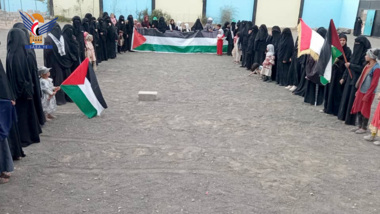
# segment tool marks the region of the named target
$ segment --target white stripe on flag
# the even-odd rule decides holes
[[[217,42],[217,38],[181,38],[165,37],[145,36],[143,36],[147,39],[145,43],[145,44],[162,45],[181,46],[216,46]],[[228,43],[225,39],[224,41],[224,45],[227,45]]]
[[[325,40],[321,35],[316,32],[317,31],[312,30],[312,35],[310,45],[310,49],[316,53],[316,54],[320,55],[321,50],[323,46]]]
[[[89,79],[85,78],[85,83],[81,85],[78,85],[79,87],[87,98],[92,105],[97,111],[97,115],[100,116],[101,113],[104,109],[102,105],[100,104],[95,95],[91,86],[91,83],[87,80]]]
[[[332,57],[330,57],[330,58],[325,71],[324,74],[324,78],[329,82],[331,81],[332,69]]]

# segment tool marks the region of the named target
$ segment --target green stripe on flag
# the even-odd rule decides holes
[[[97,111],[87,98],[86,96],[80,88],[76,85],[61,85],[62,90],[67,94],[85,115],[89,118],[91,118],[97,116]]]
[[[218,47],[214,46],[176,46],[166,45],[148,44],[144,44],[140,46],[135,48],[134,50],[141,51],[152,51],[163,52],[182,53],[216,53]],[[228,46],[224,44],[223,48],[223,52],[227,52]]]
[[[334,64],[336,59],[337,58],[341,56],[342,54],[343,53],[334,46],[331,47],[332,59],[332,64]]]

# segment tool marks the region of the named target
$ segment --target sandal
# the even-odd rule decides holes
[[[9,179],[11,177],[11,173],[7,172],[2,172],[0,176],[2,178]]]
[[[4,184],[9,182],[9,179],[8,178],[4,178],[0,177],[0,184]]]

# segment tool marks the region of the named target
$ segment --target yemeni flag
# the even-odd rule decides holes
[[[321,53],[319,59],[315,68],[316,72],[316,73],[320,75],[320,80],[321,84],[325,85],[329,83],[331,79],[332,71],[332,66],[336,59],[337,58],[344,54],[344,51],[340,43],[340,42],[337,30],[336,31],[335,25],[332,19],[331,19],[329,28],[326,37],[326,39],[322,48]]]
[[[138,51],[164,52],[173,53],[217,53],[217,31],[211,32],[201,31],[191,32],[169,31],[169,30],[164,33],[161,32],[156,29],[151,29],[139,28],[134,30],[132,45],[133,43],[133,50]],[[228,42],[224,39],[223,48],[223,52],[227,52],[228,46]]]
[[[66,80],[62,83],[61,87],[64,92],[68,95],[79,108],[88,118],[92,118],[96,116],[100,116],[102,111],[108,107],[103,97],[94,71],[93,70],[91,64],[89,67],[89,60],[87,57]]]
[[[298,57],[303,56],[301,55],[309,54],[313,59],[317,61],[319,58],[320,53],[325,40],[324,38],[315,31],[311,29],[308,25],[307,26],[301,18],[298,27],[298,48],[299,46],[298,53]]]

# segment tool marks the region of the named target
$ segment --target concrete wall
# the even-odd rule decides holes
[[[237,1],[231,0],[207,0],[206,7],[206,15],[207,17],[211,17],[214,19],[214,23],[220,23],[221,21],[221,12],[223,8],[227,7],[232,9],[233,11],[233,17],[236,21],[241,20],[246,20],[251,21],[253,16],[253,11],[254,1],[256,0],[241,0]],[[260,0],[263,1],[268,1],[266,0]]]
[[[201,0],[156,0],[155,5],[155,9],[161,9],[162,11],[167,13],[171,15],[171,16],[175,21],[175,22],[179,21],[186,22],[194,22],[197,18],[202,16],[203,1]]]
[[[94,16],[98,18],[100,9],[99,8],[99,0],[54,0],[53,4],[54,8],[54,15],[56,16],[58,15],[63,16],[67,18],[71,18],[75,16],[80,16],[82,19],[86,13],[90,13]]]
[[[349,28],[353,28],[359,4],[359,0],[305,0],[302,18],[305,22],[307,24],[312,28],[323,27],[327,28],[329,25],[331,19],[333,19],[335,24],[338,29],[338,27]]]
[[[1,9],[8,12],[16,12],[20,10],[25,11],[31,10],[35,11],[46,12],[48,11],[48,9],[46,1],[43,2],[35,0],[0,0],[1,4]]]
[[[128,17],[127,16],[131,14],[136,19],[138,16],[138,12],[148,9],[150,15],[152,7],[152,0],[102,0],[103,2],[103,10],[104,12],[113,13],[117,16],[117,19],[120,15],[124,15],[126,19]]]
[[[301,0],[259,0],[257,4],[256,25],[266,24],[269,28],[270,27],[277,25],[281,27],[296,27],[297,25],[299,15]]]

